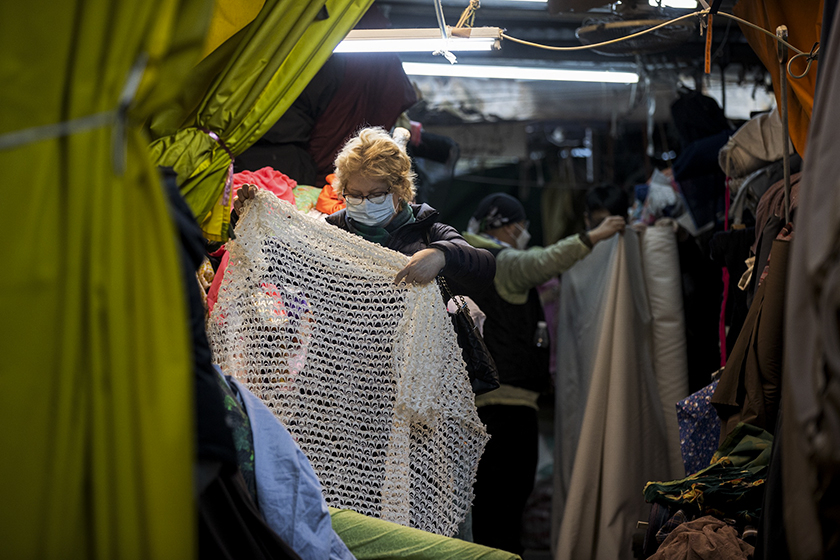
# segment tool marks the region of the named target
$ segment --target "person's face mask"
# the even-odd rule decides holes
[[[527,229],[527,225],[523,226],[520,224],[515,224],[519,231],[515,238],[516,248],[522,250],[526,249],[531,238],[531,236]]]
[[[346,209],[347,215],[354,221],[370,226],[381,226],[387,224],[396,212],[392,194],[387,194],[382,201],[376,202],[365,198],[361,203],[355,204],[351,204],[349,200]]]

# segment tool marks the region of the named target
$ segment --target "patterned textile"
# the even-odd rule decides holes
[[[732,432],[714,455],[710,466],[687,478],[668,482],[648,482],[644,490],[645,499],[651,503],[659,503],[664,505],[681,504],[685,510],[693,514],[711,515],[734,518],[746,522],[754,522],[759,518],[764,492],[764,486],[773,437],[766,431],[751,425],[740,423]]]
[[[677,403],[676,407],[679,426],[680,442],[686,473],[693,474],[708,466],[719,442],[720,436],[720,422],[717,413],[711,404],[711,398],[718,384],[716,380],[708,386]]]
[[[258,503],[255,470],[255,458],[253,436],[249,418],[234,389],[219,374],[217,378],[224,398],[224,406],[227,411],[227,422],[231,429],[237,454],[237,462],[248,490],[255,503]]]
[[[292,435],[315,469],[329,504],[440,534],[454,535],[469,506],[478,462],[488,437],[479,419],[455,333],[435,283],[419,286],[394,285],[394,275],[406,265],[407,257],[302,213],[274,196],[259,190],[256,199],[247,203],[236,229],[237,239],[229,244],[230,262],[207,326],[216,362],[268,405]]]
[[[296,208],[302,212],[307,212],[316,206],[319,197],[322,191],[321,188],[305,185],[297,185],[293,190]]]

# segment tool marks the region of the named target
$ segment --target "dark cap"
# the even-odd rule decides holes
[[[512,196],[504,193],[494,193],[485,197],[479,204],[477,209],[473,215],[468,229],[474,234],[504,226],[510,223],[514,223],[527,220],[525,210],[521,202]]]

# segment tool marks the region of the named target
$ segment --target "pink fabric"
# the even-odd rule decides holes
[[[208,315],[212,310],[217,300],[220,287],[229,259],[229,252],[224,250],[223,256],[207,295]]]
[[[723,293],[719,324],[720,355],[721,359],[721,367],[725,367],[727,359],[725,316],[728,297],[730,275],[728,269],[724,266],[722,269]],[[729,214],[731,202],[729,184],[730,179],[727,176],[725,191],[725,204],[724,231],[729,230]]]
[[[267,190],[273,193],[281,199],[295,205],[293,189],[297,186],[297,182],[280,172],[270,167],[265,167],[257,171],[243,171],[233,175],[233,181],[234,189],[237,190],[243,185],[248,184],[252,184],[261,189]]]

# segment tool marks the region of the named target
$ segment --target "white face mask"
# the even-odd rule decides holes
[[[379,203],[374,203],[366,199],[361,204],[355,205],[347,204],[346,211],[348,216],[355,221],[370,226],[381,226],[386,224],[396,212],[392,196],[387,196],[383,202]]]
[[[516,244],[516,248],[522,250],[526,249],[531,238],[531,236],[527,228],[521,226],[517,224],[517,227],[520,227],[521,229],[515,240]]]

